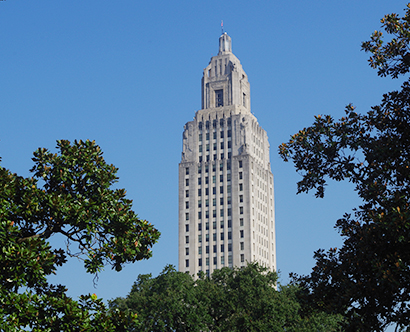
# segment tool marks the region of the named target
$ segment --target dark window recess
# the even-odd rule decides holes
[[[223,105],[223,91],[222,89],[220,90],[216,90],[215,93],[215,107],[222,107]]]

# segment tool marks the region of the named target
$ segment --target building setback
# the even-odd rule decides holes
[[[185,124],[183,135],[183,149],[181,161],[179,165],[179,270],[196,276],[200,270],[209,275],[214,270],[224,267],[243,266],[248,262],[256,261],[272,270],[276,270],[276,254],[274,200],[274,187],[269,155],[269,146],[267,134],[260,126],[250,109],[250,84],[239,60],[232,52],[231,39],[225,32],[219,39],[219,54],[213,57],[204,71],[202,81],[202,109],[196,112],[194,120]]]

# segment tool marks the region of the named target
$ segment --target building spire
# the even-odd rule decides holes
[[[232,42],[230,36],[225,32],[220,36],[219,41],[219,54],[230,53],[232,52]]]
[[[224,33],[223,28],[223,20],[221,20],[221,34],[223,34]]]

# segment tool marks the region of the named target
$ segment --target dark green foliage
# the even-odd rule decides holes
[[[111,331],[125,330],[135,319],[118,311],[109,311],[95,295],[82,296],[79,302],[75,301],[67,296],[65,287],[61,285],[50,285],[47,281],[47,276],[56,272],[56,267],[67,262],[67,255],[80,257],[85,256],[84,263],[88,272],[95,273],[101,270],[106,263],[111,264],[114,269],[121,270],[123,264],[151,257],[150,247],[158,240],[159,232],[147,222],[139,219],[131,209],[131,201],[125,198],[125,190],[113,190],[109,188],[117,180],[115,167],[105,163],[100,148],[93,142],[81,141],[71,144],[67,141],[57,141],[59,154],[53,154],[44,149],[37,150],[34,154],[33,178],[20,177],[0,167],[0,246],[2,252],[0,258],[0,331],[19,331],[24,328],[34,331],[94,331],[98,330]],[[61,248],[52,249],[47,239],[54,234],[62,234],[68,243],[75,244],[78,248],[74,254]]]
[[[281,156],[285,161],[292,160],[302,179],[298,184],[298,193],[316,189],[316,197],[323,197],[327,179],[353,182],[356,192],[364,203],[355,210],[354,215],[346,214],[335,224],[345,240],[341,249],[320,250],[315,253],[316,264],[311,275],[302,277],[293,276],[297,282],[303,286],[307,308],[320,307],[331,313],[341,313],[347,317],[346,331],[383,331],[389,324],[396,324],[398,329],[410,325],[410,205],[410,84],[406,80],[400,90],[385,94],[381,103],[363,115],[356,113],[352,104],[345,109],[346,116],[337,121],[330,116],[317,116],[313,125],[292,136],[289,142],[279,147]],[[402,19],[396,14],[386,15],[381,21],[385,31],[393,36],[385,45],[381,32],[376,31],[368,42],[363,43],[363,49],[372,53],[370,65],[378,70],[380,76],[390,75],[394,78],[409,72],[410,8]]]
[[[139,331],[264,331],[324,331],[339,331],[341,317],[336,315],[329,315],[317,310],[313,310],[307,315],[302,316],[299,311],[300,306],[295,295],[299,289],[295,286],[280,287],[279,292],[275,288],[277,277],[275,273],[270,272],[256,264],[250,264],[243,268],[225,268],[215,271],[209,279],[201,274],[196,281],[189,275],[176,271],[172,266],[167,266],[159,276],[153,279],[151,275],[140,275],[127,298],[118,298],[110,303],[110,307],[137,314],[141,324]]]

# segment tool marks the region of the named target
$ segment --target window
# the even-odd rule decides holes
[[[224,252],[224,244],[221,244],[221,252]]]
[[[224,149],[224,142],[221,142],[220,145],[221,149]]]
[[[227,165],[227,170],[231,170],[231,164],[230,160],[228,160]]]
[[[224,210],[222,209],[220,209],[220,217],[223,217],[224,215]]]
[[[242,203],[243,201],[243,195],[240,195],[239,198],[239,202]]]
[[[228,159],[232,158],[231,157],[231,152],[228,152]]]
[[[216,242],[216,233],[213,233],[213,241]]]
[[[185,195],[187,197],[189,197],[189,190],[186,190]]]
[[[214,130],[213,135],[213,139],[216,139],[217,138],[217,134]],[[215,128],[216,126],[213,127]],[[216,150],[216,145],[215,148]],[[215,124],[215,122],[213,123]]]
[[[209,211],[206,211],[205,214],[206,218],[209,218]]]
[[[201,196],[202,195],[202,191],[200,187],[198,190],[198,196]]]
[[[228,130],[227,132],[227,136],[230,137],[231,137],[231,130]]]
[[[228,196],[227,203],[227,204],[231,204],[231,196]]]
[[[202,266],[202,258],[199,258],[198,261],[198,265],[201,266]]]
[[[231,185],[228,185],[227,188],[227,193],[231,193]]]
[[[223,230],[224,226],[224,222],[222,219],[220,222],[220,226]]]
[[[202,223],[199,223],[198,226],[198,231],[202,231]]]
[[[228,208],[228,216],[231,216],[231,208]]]
[[[223,105],[223,91],[222,89],[220,90],[216,90],[215,93],[215,107],[222,107]]]
[[[209,140],[209,133],[206,133],[206,140]]]
[[[243,214],[243,207],[240,207],[240,214]]]
[[[190,208],[189,207],[189,201],[184,202],[186,203],[185,206],[186,204],[186,209]]]
[[[209,266],[209,257],[207,257],[206,260],[206,266]]]
[[[202,183],[201,179],[202,180],[203,179],[199,178],[198,179],[198,185],[201,185]]]
[[[206,254],[209,254],[209,246],[206,246]]]
[[[209,207],[209,199],[206,199],[205,202],[206,207]]]
[[[216,253],[217,249],[217,246],[215,245],[213,245],[213,253]]]
[[[231,148],[231,144],[232,145],[230,140],[229,142],[228,140],[228,148]]]
[[[186,236],[186,243],[189,243],[189,236]]]
[[[242,168],[242,161],[240,159],[239,164],[239,168]]]
[[[231,252],[232,252],[232,245],[230,242],[228,245],[228,251]]]
[[[232,226],[232,221],[230,220],[228,220],[228,228],[231,228]]]
[[[213,257],[213,264],[216,265],[217,263],[217,257]]]
[[[216,210],[213,210],[213,217],[216,218]]]
[[[199,156],[199,161],[201,164],[202,160],[202,156]]]
[[[207,164],[205,167],[205,172],[208,173],[209,167]]]
[[[239,179],[242,179],[243,177],[243,173],[241,172],[239,172]]]
[[[201,255],[202,253],[202,246],[199,246],[198,249],[198,254]]]
[[[212,167],[212,171],[215,172],[216,172],[216,164],[213,164]]]
[[[202,153],[202,145],[199,145],[199,153]]]
[[[239,185],[239,190],[242,191],[243,191],[243,185],[241,182]]]
[[[189,213],[187,213],[185,214],[186,220],[189,220]]]
[[[186,267],[189,267],[189,260],[187,259],[185,263],[186,263]]]
[[[244,262],[244,254],[241,254],[240,256],[241,262]]]
[[[225,264],[224,260],[224,256],[221,256],[221,265],[224,265]]]
[[[220,186],[220,192],[222,195],[223,191],[223,186]]]
[[[212,188],[213,192],[213,195],[217,194],[216,193],[216,187],[214,187]]]
[[[231,240],[232,238],[232,232],[228,232],[228,240]]]
[[[243,106],[246,107],[246,95],[247,94],[243,93]]]
[[[220,235],[220,239],[223,240],[224,240],[224,233],[221,233]]]
[[[202,141],[202,134],[199,134],[199,141]],[[200,127],[201,127],[202,127],[202,123],[200,123]],[[199,128],[201,129],[203,128],[201,128]]]
[[[187,255],[189,255],[189,248],[185,248],[186,254]]]
[[[243,218],[240,218],[240,226],[243,226]]]
[[[232,265],[232,256],[228,256],[228,264],[231,265]]]
[[[220,197],[220,205],[223,205],[224,201],[223,197]]]
[[[213,229],[217,229],[216,228],[217,224],[216,226],[216,221],[213,221]],[[216,212],[216,211],[215,210],[215,212]],[[216,240],[216,239],[215,238],[215,240]]]
[[[220,134],[220,138],[224,138],[224,131],[221,131]]]
[[[243,238],[244,236],[244,231],[242,230],[240,230],[240,237]]]
[[[221,153],[221,159],[224,159],[224,153]]]
[[[220,171],[223,171],[223,163],[220,163]]]
[[[202,206],[202,200],[198,200],[198,208],[201,208]]]
[[[209,230],[209,222],[206,222],[205,226],[206,224],[206,230]]]
[[[206,144],[206,150],[208,153],[209,149],[209,144]]]
[[[215,143],[213,143],[213,150],[215,151],[217,148],[217,144]]]
[[[213,198],[213,206],[216,206],[216,198]]]
[[[208,195],[209,195],[209,188],[205,188],[205,194]]]
[[[220,182],[223,182],[223,174],[221,174],[220,177]]]
[[[209,242],[209,234],[206,234],[206,242]]]
[[[189,186],[189,179],[186,179],[186,186]]]
[[[216,182],[216,177],[217,176],[213,175],[212,180],[215,185]]]
[[[189,224],[184,225],[186,226],[186,232],[189,232]]]
[[[198,174],[201,174],[202,167],[200,166],[198,166]]]
[[[198,242],[201,243],[202,241],[202,236],[200,233],[198,236]]]
[[[244,250],[244,242],[240,242],[240,250]]]
[[[189,175],[189,168],[186,168],[185,171],[186,171],[186,175]]]

